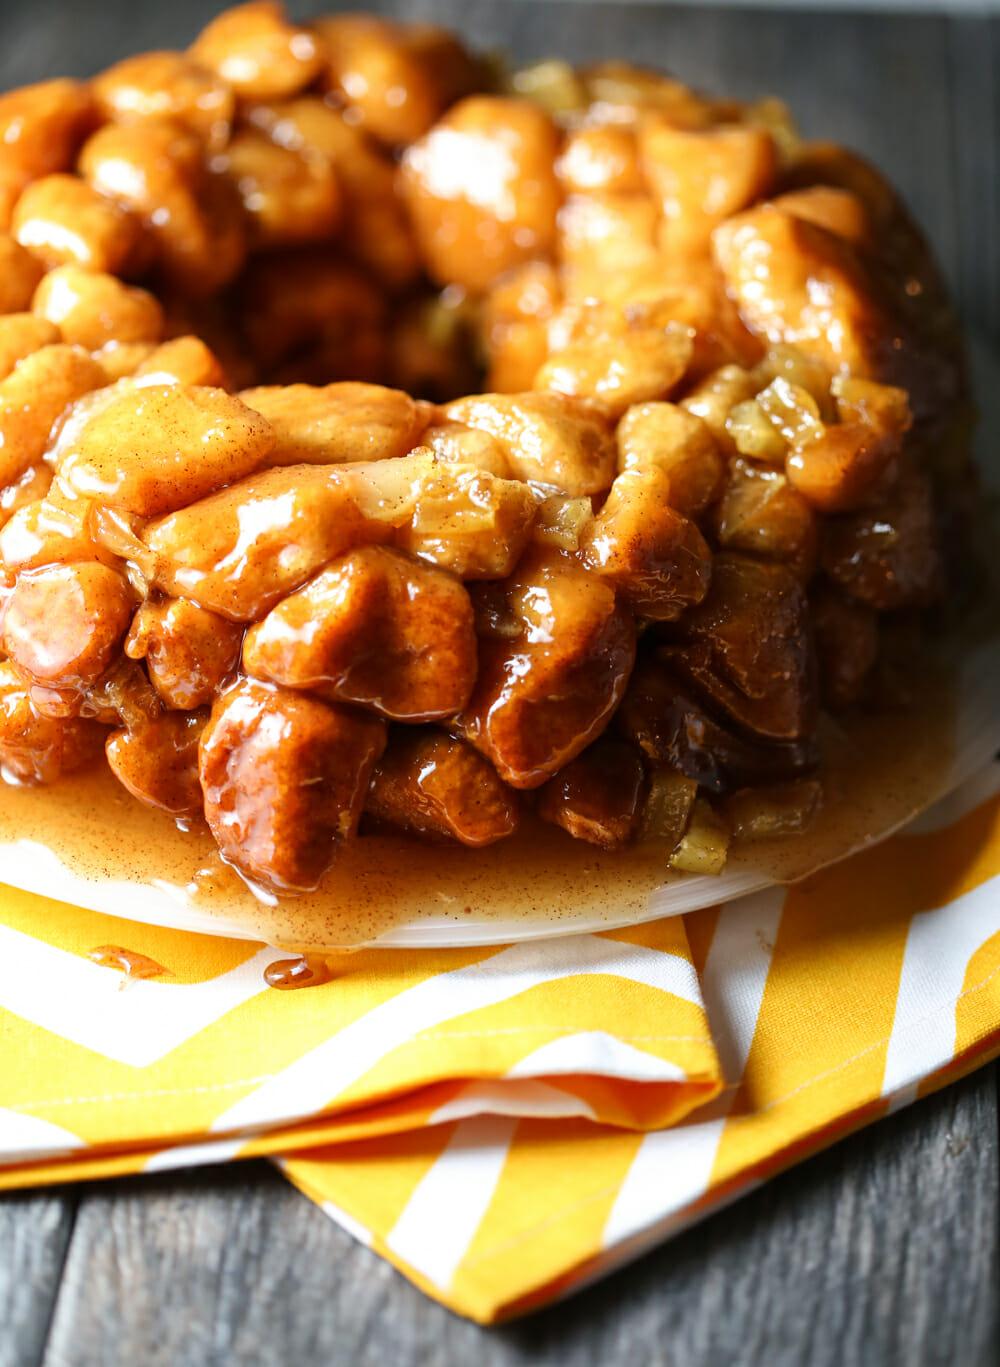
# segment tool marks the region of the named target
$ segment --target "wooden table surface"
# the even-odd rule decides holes
[[[0,1367],[176,1367],[322,1363],[402,1367],[502,1367],[522,1363],[694,1367],[851,1367],[855,1364],[968,1367],[1000,1361],[998,1274],[998,1070],[991,1067],[813,1159],[573,1300],[499,1330],[481,1330],[432,1303],[370,1251],[356,1244],[263,1162],[17,1195],[0,1199]],[[890,170],[930,233],[970,325],[1000,345],[1000,18],[736,10],[542,0],[399,0],[373,7],[461,27],[478,45],[505,47],[523,58],[559,53],[577,61],[616,56],[668,66],[694,85],[742,96],[773,92],[789,101],[807,134],[831,136],[863,151]],[[137,49],[183,45],[217,5],[203,0],[15,0],[0,0],[0,89],[55,74],[86,75]],[[301,16],[332,6],[293,0]]]

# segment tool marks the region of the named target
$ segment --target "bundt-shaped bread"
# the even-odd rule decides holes
[[[527,806],[575,837],[607,848],[658,837],[677,868],[718,870],[730,836],[804,830],[823,795],[816,737],[819,712],[890,705],[928,613],[947,599],[971,485],[961,340],[929,252],[891,188],[868,164],[832,144],[800,142],[782,106],[709,99],[658,73],[608,62],[577,71],[556,60],[506,74],[439,29],[347,14],[296,26],[271,0],[256,0],[215,18],[187,51],[138,54],[88,82],[57,79],[0,96],[0,758],[8,780],[42,783],[103,759],[136,799],[210,828],[223,857],[251,881],[281,893],[312,888],[361,822],[478,846],[510,836]]]

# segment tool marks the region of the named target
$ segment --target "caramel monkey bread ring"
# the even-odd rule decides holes
[[[557,60],[506,73],[439,28],[355,14],[295,25],[272,0],[255,0],[217,16],[186,51],[137,54],[87,82],[56,78],[0,96],[0,760],[8,782],[48,783],[103,760],[136,800],[210,829],[223,858],[253,884],[283,895],[313,889],[359,826],[478,846],[508,838],[529,811],[589,844],[612,849],[659,830],[674,868],[718,872],[730,837],[803,831],[823,797],[817,731],[822,714],[889,706],[928,625],[955,596],[956,564],[974,493],[963,346],[931,254],[895,193],[871,166],[833,144],[800,141],[782,105],[705,98],[655,71],[609,62],[576,70]]]

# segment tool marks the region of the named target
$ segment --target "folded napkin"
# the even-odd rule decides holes
[[[848,1131],[964,1073],[1000,1053],[1000,765],[993,765],[902,834],[798,885],[630,930],[494,948],[438,951],[363,951],[344,957],[332,982],[291,993],[266,987],[263,973],[282,952],[248,943],[188,935],[103,916],[12,889],[0,889],[0,1185],[9,1188],[270,1154],[296,1185],[432,1295],[484,1323],[526,1310],[579,1287]],[[87,957],[108,944],[145,956],[164,971],[137,979]]]

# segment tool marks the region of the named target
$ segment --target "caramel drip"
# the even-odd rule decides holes
[[[120,946],[110,945],[102,945],[88,951],[88,958],[101,966],[115,969],[123,973],[126,979],[135,980],[156,978],[164,975],[171,976],[168,969],[151,958],[138,952]]]
[[[270,964],[264,972],[264,977],[268,986],[280,990],[292,990],[320,986],[333,980],[335,975],[327,959],[322,955],[304,954],[294,958],[278,960]]]

